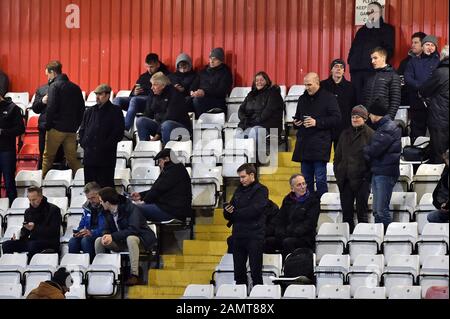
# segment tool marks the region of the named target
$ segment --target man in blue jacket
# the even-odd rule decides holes
[[[375,218],[375,222],[384,224],[385,230],[392,220],[389,210],[389,205],[394,185],[395,185],[400,174],[399,167],[401,151],[401,130],[388,114],[387,104],[382,99],[376,99],[369,108],[369,116],[376,129],[371,141],[363,149],[365,159],[370,163],[372,175],[373,211]]]
[[[68,244],[69,248],[69,253],[80,253],[81,250],[84,253],[89,253],[91,262],[95,256],[95,249],[94,247],[95,241],[98,237],[102,236],[105,220],[103,209],[101,205],[98,193],[101,187],[95,182],[92,182],[85,185],[84,190],[87,200],[87,201],[83,206],[83,215],[78,228],[72,230],[74,233]]]

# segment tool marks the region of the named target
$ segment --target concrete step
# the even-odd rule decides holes
[[[279,155],[279,160],[278,165],[281,167],[299,167],[299,163],[293,162],[292,161],[292,152],[280,152]]]
[[[211,224],[213,225],[196,225],[195,228],[195,232],[196,234],[201,233],[226,233],[230,232],[230,228],[229,228],[225,225],[217,225]]]
[[[284,196],[280,196],[269,194],[269,199],[273,201],[274,203],[278,205],[279,208],[281,208],[282,202],[285,196],[284,194]]]
[[[217,263],[178,263],[174,265],[164,265],[164,270],[178,270],[182,271],[189,270],[197,270],[214,271],[215,267],[218,265],[218,261]]]
[[[211,279],[211,275],[214,270],[181,270],[149,269],[149,286],[160,286],[181,287],[185,288],[188,284],[209,284]]]
[[[229,233],[200,233],[195,235],[195,239],[197,240],[210,241],[225,241],[225,243],[227,239],[231,234],[231,229]]]
[[[287,185],[288,185],[290,177],[294,174],[297,174],[301,172],[297,169],[295,173],[291,174],[283,174],[265,175],[261,176],[259,180],[263,184],[267,183],[265,182],[276,181],[283,181],[287,183]]]
[[[178,264],[193,263],[201,264],[199,263],[212,263],[217,264],[221,261],[221,256],[216,256],[196,255],[163,255],[162,257],[162,261],[165,267],[167,265],[173,268]]]
[[[269,196],[273,195],[278,196],[282,196],[288,194],[290,191],[289,183],[287,179],[283,181],[268,181],[263,183],[269,190]]]
[[[213,241],[191,240],[185,240],[183,243],[183,255],[203,255],[222,256],[226,253],[227,249],[227,243],[222,241]]]
[[[215,225],[225,225],[229,222],[224,218],[223,213],[223,208],[218,208],[214,210],[213,223]]]
[[[185,287],[167,286],[152,287],[146,286],[134,286],[129,288],[128,295],[128,299],[177,299],[181,297],[184,293]]]

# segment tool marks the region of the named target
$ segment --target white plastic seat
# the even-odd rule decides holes
[[[85,196],[72,196],[71,199],[70,205],[68,211],[69,212],[72,214],[82,214],[83,210],[82,208],[83,206],[86,202],[87,201]]]
[[[234,280],[234,263],[232,254],[226,254],[222,256],[220,263],[215,267],[215,270],[212,276],[215,283],[215,289],[217,295],[219,289],[223,285],[234,285],[235,281]],[[247,290],[245,290],[245,298],[247,295]]]
[[[433,286],[449,286],[449,256],[448,255],[444,256],[429,256],[424,262],[419,274],[418,278],[418,282],[422,289],[422,298],[425,298],[426,293],[429,288]]]
[[[380,281],[384,268],[384,255],[366,255],[362,254],[357,256],[353,266],[351,266],[349,271],[347,275],[347,281],[351,288],[351,296],[354,296],[358,288],[362,286],[373,288],[379,286]]]
[[[326,254],[331,254],[336,255],[343,254],[345,250],[349,236],[349,227],[348,223],[323,223],[320,227],[318,232],[315,238],[316,246],[316,252],[315,250],[317,261],[319,261]]]
[[[0,284],[20,284],[21,288],[21,279],[22,275],[25,270],[26,266],[27,266],[28,258],[26,253],[15,253],[13,254],[3,254],[0,258]]]
[[[191,284],[186,287],[182,299],[212,299],[214,296],[214,288],[212,284],[206,285]]]
[[[406,223],[400,223],[394,222],[389,224],[382,245],[382,250],[385,257],[385,264],[389,264],[390,258],[394,255],[410,255],[413,253],[415,244],[418,238],[418,230],[416,222]]]
[[[400,175],[398,180],[393,189],[393,192],[408,192],[410,188],[410,185],[413,179],[413,165],[411,164],[400,164]]]
[[[70,288],[70,289],[65,295],[66,299],[86,299],[86,289],[84,285],[77,285],[73,284]]]
[[[281,254],[263,254],[263,266],[262,270],[263,276],[263,283],[269,285],[273,285],[271,278],[273,276],[278,277],[281,275],[283,266],[283,259]]]
[[[26,209],[27,209],[31,206],[27,197],[17,197],[13,202],[11,205],[11,207],[7,210],[7,214],[21,214],[23,215]]]
[[[81,220],[82,216],[81,214],[70,214],[67,216],[66,223],[67,224],[66,229],[64,235],[60,237],[60,243],[61,255],[64,256],[67,252],[68,254],[68,247],[67,245],[69,241],[73,236],[73,229],[77,229]]]
[[[200,130],[207,129],[218,130],[219,135],[221,138],[221,132],[223,127],[225,123],[225,113],[204,113],[202,114],[201,114],[197,121],[196,121],[194,126],[194,130]]]
[[[122,97],[129,97],[132,91],[130,90],[119,90],[115,96],[115,98]]]
[[[84,172],[84,168],[79,168],[81,169],[78,169],[72,182],[72,185],[80,186],[84,186],[85,185]]]
[[[285,99],[286,106],[285,119],[285,123],[291,123],[293,122],[293,118],[291,117],[295,116],[298,102],[300,96],[304,93],[305,89],[305,85],[295,85],[291,86]]]
[[[226,142],[222,162],[223,172],[222,170],[223,177],[238,177],[237,170],[242,164],[247,163],[256,163],[256,143],[254,139],[233,139]]]
[[[7,212],[9,208],[9,200],[6,196],[6,198],[0,198],[0,236],[2,233],[2,226],[1,224],[3,220],[3,217],[6,216]]]
[[[279,285],[255,285],[252,289],[249,295],[249,299],[281,299],[281,286]]]
[[[359,286],[354,295],[354,299],[386,299],[386,288],[384,287],[371,287]]]
[[[403,108],[400,106],[396,113],[395,120],[401,122],[404,127],[407,127],[408,125],[408,110],[407,108]]]
[[[129,184],[129,181],[131,177],[131,171],[129,168],[123,169],[117,169],[116,167],[114,175],[114,182],[116,187],[120,187],[123,189],[121,190],[126,190]]]
[[[118,159],[121,158],[126,160],[127,163],[132,154],[133,150],[133,142],[131,141],[122,141],[117,144],[117,157]]]
[[[436,210],[436,209],[433,204],[433,200],[432,193],[424,193],[420,199],[419,203],[416,207],[416,211],[414,212],[415,216],[415,220],[418,224],[418,228],[419,234],[422,234],[424,227],[428,222],[427,217],[429,213]]]
[[[131,156],[131,167],[133,167],[142,164],[155,166],[155,162],[153,159],[162,149],[162,145],[161,141],[139,141],[136,146]]]
[[[96,255],[92,263],[88,268],[86,273],[87,285],[87,294],[91,296],[112,296],[116,294],[118,277],[120,273],[121,259],[120,254],[116,253],[109,254],[96,254]]]
[[[338,193],[337,193],[328,192],[323,194],[320,200],[321,215],[322,214],[326,214],[334,223],[338,223],[342,222],[342,210],[340,198],[340,194]]]
[[[429,223],[424,226],[423,232],[419,239],[416,243],[417,251],[420,257],[420,264],[422,265],[430,256],[434,256],[443,255],[447,254],[449,249],[449,223]]]
[[[87,107],[91,107],[97,104],[96,99],[96,95],[94,91],[93,91],[89,93],[85,102],[85,106]]]
[[[229,97],[227,99],[227,104],[233,103],[237,104],[241,104],[245,99],[247,96],[251,91],[251,87],[234,87],[231,92]]]
[[[247,286],[244,284],[237,285],[233,284],[223,284],[218,287],[218,289],[215,298],[218,299],[243,299],[247,298]]]
[[[15,178],[17,191],[19,197],[25,197],[27,196],[26,191],[27,188],[31,186],[41,187],[42,183],[42,170],[32,171],[22,170],[17,173],[17,174]]]
[[[406,146],[410,146],[411,144],[411,140],[409,136],[405,136],[407,137],[401,137],[401,141],[402,149]]]
[[[318,299],[350,299],[350,286],[344,285],[323,285],[320,290],[318,294]]]
[[[376,224],[370,223],[358,223],[355,227],[353,231],[347,244],[350,257],[352,265],[356,259],[360,254],[376,255],[379,251],[384,238],[384,225],[381,223]]]
[[[283,299],[315,299],[316,297],[316,287],[313,285],[300,285],[292,284],[287,287],[282,298]]]
[[[166,148],[170,148],[174,154],[175,159],[174,157],[171,162],[177,163],[177,162],[185,164],[190,162],[190,161],[192,154],[192,141],[188,140],[190,141],[170,141],[166,144]]]
[[[21,299],[22,295],[22,285],[20,284],[1,284],[0,282],[0,299]]]
[[[382,279],[385,287],[386,287],[386,292],[389,296],[392,287],[405,285],[410,286],[414,285],[416,278],[419,273],[419,255],[393,255],[385,269],[382,275]]]
[[[86,271],[89,266],[90,262],[89,254],[86,253],[82,254],[78,254],[68,253],[63,256],[60,263],[60,267],[65,267],[71,274],[73,281],[73,286],[78,286],[82,284],[84,275]]]
[[[68,209],[68,197],[48,197],[47,199],[49,203],[56,205],[61,211],[61,216],[64,217]]]
[[[43,192],[44,196],[49,197],[65,197],[69,188],[72,184],[72,170],[57,170],[51,169],[47,174],[43,182]]]
[[[5,94],[5,97],[7,97],[11,98],[12,102],[13,102],[21,109],[22,115],[25,115],[27,106],[29,105],[29,93],[27,92],[9,92]]]
[[[222,172],[222,167],[203,167],[196,165],[198,166],[194,166],[193,175],[191,180],[192,186],[192,206],[195,208],[199,207],[208,208],[213,208],[217,207],[219,195],[220,190],[223,183]]]
[[[414,192],[393,192],[392,195],[389,207],[390,211],[392,214],[392,220],[396,222],[402,222],[407,223],[412,219],[415,209],[417,201],[417,194]]]
[[[349,255],[337,255],[325,254],[321,259],[318,266],[316,267],[314,272],[316,279],[316,287],[317,293],[320,293],[320,290],[323,285],[343,285],[350,266],[350,259]]]
[[[58,265],[59,258],[57,253],[52,254],[35,254],[32,258],[24,273],[25,289],[25,297],[29,294],[31,290],[37,288],[40,282],[50,280]]]
[[[206,166],[215,166],[221,161],[221,157],[223,153],[223,143],[222,139],[214,139],[210,140],[206,139],[201,139],[194,143],[194,147],[192,155],[192,163],[193,167],[200,165],[203,167]]]
[[[161,171],[159,166],[134,166],[131,172],[131,178],[129,182],[127,191],[130,193],[133,192],[140,192],[145,191],[150,189],[151,185],[153,185],[160,175]]]
[[[417,193],[418,200],[426,193],[433,193],[436,186],[441,177],[441,175],[445,167],[445,164],[421,164],[413,178],[412,186],[412,190]]]
[[[388,295],[389,300],[390,299],[421,299],[421,288],[420,286],[404,285],[397,285],[399,286],[392,287]]]

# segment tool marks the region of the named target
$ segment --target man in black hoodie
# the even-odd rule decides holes
[[[15,182],[16,156],[16,137],[21,135],[26,131],[19,107],[12,102],[10,98],[4,98],[0,94],[0,179],[3,174],[7,195],[11,204],[17,196],[17,192]]]
[[[59,253],[60,232],[62,220],[60,208],[48,202],[46,197],[42,195],[42,189],[38,187],[32,186],[27,189],[27,196],[30,202],[30,206],[25,212],[23,226],[20,232],[20,237],[16,239],[15,234],[12,239],[3,243],[2,247],[4,254],[10,254],[16,252],[28,252],[29,260],[35,254],[47,249],[51,249]]]
[[[45,72],[49,81],[49,86],[47,98],[47,114],[45,127],[47,131],[43,160],[42,171],[43,178],[52,167],[58,148],[63,145],[65,155],[69,166],[72,170],[73,174],[81,167],[81,163],[77,158],[77,137],[76,133],[81,123],[85,109],[84,100],[80,87],[70,81],[66,74],[62,74],[62,64],[58,61],[51,61],[46,67]]]
[[[0,69],[0,95],[3,96],[7,93],[8,93],[9,85],[9,80],[7,75]]]
[[[153,222],[169,221],[173,219],[184,220],[188,217],[192,217],[192,210],[191,206],[192,198],[192,189],[190,176],[182,163],[174,163],[171,159],[174,155],[169,148],[165,148],[155,156],[162,171],[158,178],[149,191],[140,193],[135,192],[131,194],[133,201],[137,202],[144,201],[140,208],[146,219]]]
[[[229,203],[224,203],[224,218],[230,222],[226,225],[229,227],[233,226],[232,234],[233,246],[234,276],[236,284],[247,284],[247,270],[246,263],[248,258],[250,266],[253,286],[259,284],[263,284],[262,271],[263,254],[265,241],[265,208],[268,204],[268,189],[257,181],[256,176],[256,168],[251,164],[244,164],[237,169],[240,179],[240,183]]]

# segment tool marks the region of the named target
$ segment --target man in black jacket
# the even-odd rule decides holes
[[[109,85],[103,84],[96,88],[95,92],[97,101],[96,105],[86,110],[80,127],[79,134],[80,144],[83,148],[84,152],[84,159],[83,157],[85,184],[94,181],[102,187],[114,187],[114,174],[116,163],[117,144],[122,140],[124,128],[124,120],[122,111],[110,102],[110,97],[112,89]]]
[[[427,217],[428,222],[433,223],[449,223],[449,151],[448,149],[442,156],[444,160],[445,164],[445,169],[441,175],[441,179],[436,187],[433,192],[433,204],[437,210],[429,213]]]
[[[103,207],[106,214],[104,233],[102,237],[97,238],[95,242],[95,254],[104,253],[107,248],[116,252],[125,251],[129,251],[130,262],[131,266],[131,275],[125,283],[129,287],[140,283],[139,278],[139,258],[140,250],[151,250],[156,241],[156,237],[153,231],[149,227],[145,219],[137,206],[123,196],[119,195],[114,188],[107,187],[99,190],[100,202]]]
[[[17,195],[15,180],[16,160],[16,138],[25,132],[25,128],[19,107],[12,102],[10,98],[4,98],[0,94],[0,180],[3,175],[7,195],[11,205]]]
[[[42,196],[42,189],[38,187],[32,186],[27,189],[27,195],[30,202],[30,206],[25,212],[23,226],[21,229],[19,239],[14,235],[12,239],[3,243],[3,253],[8,254],[16,252],[28,252],[29,260],[35,254],[47,249],[51,249],[59,253],[59,247],[61,227],[62,220],[61,211],[58,207],[48,202],[46,197]]]
[[[78,85],[70,82],[66,74],[62,74],[62,64],[58,61],[51,61],[46,67],[45,71],[50,83],[48,91],[48,96],[46,122],[46,127],[47,133],[42,167],[43,179],[52,166],[59,146],[63,145],[65,157],[74,175],[81,166],[81,162],[77,159],[77,138],[76,133],[81,123],[85,107],[81,90]]]
[[[250,266],[253,286],[259,284],[263,284],[262,273],[262,267],[265,238],[265,208],[268,203],[268,189],[257,181],[256,176],[256,168],[251,164],[242,164],[237,171],[241,182],[229,203],[224,203],[224,216],[229,222],[227,226],[233,225],[232,233],[233,247],[234,277],[237,284],[248,284],[247,279],[247,269],[246,264],[248,258]]]
[[[373,70],[371,66],[370,56],[374,48],[381,47],[385,49],[387,53],[387,59],[392,58],[395,47],[395,30],[393,26],[384,22],[382,15],[382,6],[377,2],[373,2],[368,5],[368,22],[358,30],[352,43],[349,53],[347,61],[350,67],[351,81],[355,88],[356,96],[356,102],[361,105],[363,101],[363,94],[367,79],[373,74]]]
[[[299,99],[294,120],[294,127],[298,129],[296,144],[292,159],[295,162],[301,162],[301,172],[305,177],[308,188],[312,193],[314,190],[314,179],[319,198],[328,191],[326,175],[326,164],[330,159],[332,136],[333,130],[338,126],[341,121],[341,117],[337,100],[333,94],[320,87],[320,81],[319,76],[315,73],[310,73],[305,76],[304,82],[306,91]]]
[[[209,65],[204,70],[200,71],[197,78],[192,85],[191,97],[193,98],[193,104],[197,119],[202,114],[214,108],[221,108],[226,114],[226,97],[229,93],[233,82],[231,70],[224,62],[225,60],[225,56],[223,48],[214,48],[211,52],[209,58]]]
[[[330,68],[332,73],[328,79],[321,81],[320,86],[335,95],[338,102],[341,115],[341,123],[333,132],[333,142],[334,148],[336,151],[339,138],[343,130],[351,126],[351,111],[356,102],[356,97],[354,88],[351,82],[347,81],[344,75],[346,66],[344,61],[340,59],[336,59],[332,61]]]
[[[0,69],[0,96],[5,96],[6,93],[8,93],[9,87],[9,80],[7,75]]]
[[[162,171],[160,175],[149,191],[140,193],[135,192],[131,194],[133,201],[138,202],[142,201],[145,203],[139,207],[147,220],[154,222],[168,221],[173,219],[184,220],[188,217],[192,217],[192,210],[191,206],[192,198],[192,189],[190,176],[182,163],[175,163],[171,160],[174,156],[170,149],[166,148],[159,152],[155,157]]]
[[[181,93],[186,97],[190,97],[191,87],[197,75],[197,74],[193,69],[192,60],[190,56],[182,52],[176,59],[176,71],[168,75],[169,78],[173,86]]]
[[[376,99],[381,99],[387,103],[387,112],[391,119],[394,120],[400,105],[401,97],[401,85],[400,78],[392,67],[386,63],[387,55],[387,51],[380,47],[378,47],[372,50],[371,57],[372,63],[375,73],[368,78],[364,93],[364,106],[368,107],[373,104]]]

